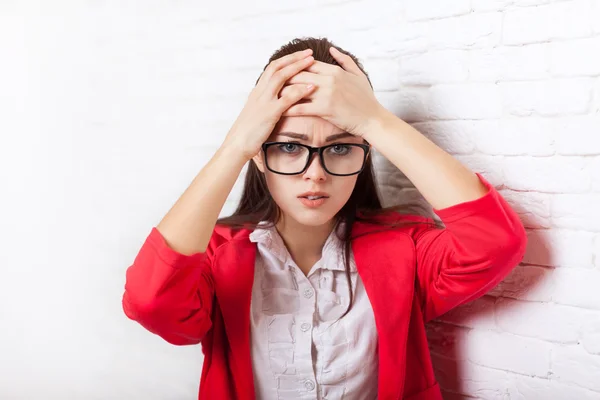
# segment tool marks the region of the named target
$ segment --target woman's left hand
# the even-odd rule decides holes
[[[331,47],[330,53],[342,67],[317,61],[286,81],[286,85],[299,84],[314,84],[316,87],[311,94],[305,97],[304,102],[298,102],[290,107],[283,113],[281,117],[311,115],[321,117],[347,132],[364,138],[377,124],[379,119],[383,117],[388,112],[377,100],[367,78],[350,56],[344,54]],[[285,85],[281,91],[282,96],[287,89]]]

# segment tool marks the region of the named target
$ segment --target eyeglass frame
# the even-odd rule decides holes
[[[261,145],[264,156],[265,165],[270,172],[282,175],[298,175],[304,173],[308,168],[311,163],[314,154],[317,153],[322,167],[328,174],[335,176],[350,176],[360,174],[364,169],[372,146],[370,144],[352,143],[335,143],[319,147],[315,147],[295,142],[266,142]],[[272,169],[269,165],[267,158],[267,151],[269,147],[279,144],[291,144],[300,146],[308,149],[309,153],[307,159],[305,167],[300,172],[292,173],[283,173]],[[346,145],[357,146],[363,149],[364,155],[361,169],[356,172],[348,174],[336,174],[329,171],[325,165],[323,153],[326,149],[339,145]]]

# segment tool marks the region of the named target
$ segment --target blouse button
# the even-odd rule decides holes
[[[312,297],[313,293],[313,290],[310,288],[306,288],[305,290],[304,288],[303,294],[305,298],[309,298]]]
[[[315,386],[313,382],[309,380],[308,379],[305,383],[305,388],[310,391],[311,390],[313,390]]]
[[[309,330],[311,326],[312,325],[308,323],[305,323],[301,324],[301,330],[305,332]]]

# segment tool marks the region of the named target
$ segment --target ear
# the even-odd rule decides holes
[[[252,159],[257,167],[261,173],[265,173],[265,169],[263,152],[262,150],[258,152]]]

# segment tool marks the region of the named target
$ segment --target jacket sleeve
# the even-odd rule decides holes
[[[127,317],[137,322],[151,332],[158,335],[170,343],[177,345],[185,345],[198,344],[212,326],[211,313],[213,303],[214,289],[211,270],[215,246],[215,233],[206,251],[188,255],[180,254],[169,247],[165,239],[155,226],[153,227],[133,262],[126,271],[125,291],[122,297],[122,307]]]
[[[435,318],[458,306],[480,297],[499,283],[522,259],[525,253],[527,241],[526,231],[517,214],[489,182],[481,174],[476,173],[482,183],[488,188],[488,192],[480,198],[441,209],[433,209],[444,224],[445,228],[430,228],[414,231],[417,265],[417,290],[426,322]]]

